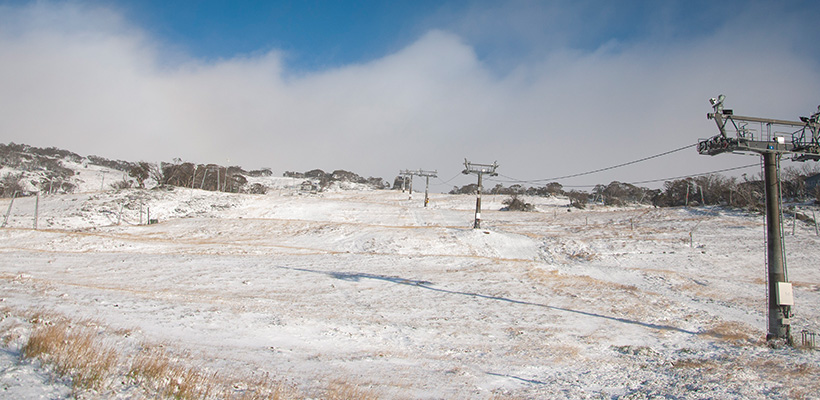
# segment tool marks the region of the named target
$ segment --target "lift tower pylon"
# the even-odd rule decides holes
[[[724,95],[710,99],[714,111],[707,114],[707,118],[715,121],[721,134],[698,142],[698,152],[703,155],[715,155],[725,153],[757,153],[763,157],[766,204],[768,328],[767,340],[784,339],[791,343],[790,327],[791,309],[793,305],[792,289],[788,279],[781,221],[781,195],[779,173],[779,162],[783,155],[792,155],[794,161],[820,160],[820,124],[818,120],[820,110],[809,117],[800,117],[801,122],[753,117],[736,116],[731,109],[724,109]]]
[[[478,181],[476,205],[476,209],[473,229],[480,229],[481,215],[481,193],[483,189],[482,181],[482,177],[485,173],[491,176],[497,176],[496,170],[498,166],[497,162],[490,164],[481,164],[471,163],[465,159],[464,163],[465,169],[461,172],[464,174],[476,174],[478,177]]]
[[[427,171],[420,169],[417,170],[401,170],[399,175],[403,177],[404,182],[406,182],[407,177],[410,177],[410,195],[412,200],[412,178],[415,176],[421,176],[426,178],[426,182],[424,203],[424,207],[427,207],[429,202],[429,177],[437,177],[437,171]]]

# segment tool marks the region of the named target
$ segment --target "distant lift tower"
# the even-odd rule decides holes
[[[473,229],[480,229],[481,215],[481,193],[483,189],[482,180],[482,175],[487,174],[490,176],[497,176],[496,170],[498,166],[497,162],[490,164],[479,164],[471,163],[465,159],[464,163],[465,169],[461,172],[464,174],[476,174],[478,177],[476,208],[474,224]]]
[[[399,174],[402,178],[402,191],[403,193],[406,189],[408,185],[407,184],[408,178],[410,179],[409,190],[411,199],[412,197],[412,181],[413,175],[412,171],[406,170],[401,170]]]
[[[767,340],[785,339],[791,342],[790,327],[791,308],[794,304],[791,285],[788,280],[783,242],[781,219],[781,194],[779,174],[779,162],[783,154],[793,155],[793,161],[820,160],[820,124],[818,120],[820,110],[809,117],[800,117],[800,122],[734,115],[732,110],[724,108],[723,103],[725,95],[710,99],[714,112],[707,114],[707,119],[714,119],[721,134],[698,142],[698,150],[699,154],[714,155],[725,153],[759,153],[763,157],[766,203],[766,218],[768,283],[767,287],[768,307],[768,323]]]
[[[402,176],[405,183],[408,176],[410,177],[410,194],[412,197],[412,182],[413,176],[421,176],[426,178],[426,182],[424,203],[424,207],[427,207],[429,202],[429,177],[437,177],[437,171],[427,171],[419,169],[414,171],[410,170],[404,170],[400,171],[400,176]]]

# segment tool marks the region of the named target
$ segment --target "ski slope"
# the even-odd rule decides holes
[[[112,339],[125,354],[145,343],[160,343],[183,360],[204,369],[221,373],[266,374],[292,383],[308,394],[327,382],[344,381],[369,390],[383,398],[723,398],[727,399],[814,398],[820,391],[820,352],[805,349],[771,348],[765,344],[766,306],[764,222],[762,216],[717,208],[570,208],[564,198],[526,198],[537,207],[535,212],[500,212],[505,196],[484,196],[481,230],[471,230],[475,200],[473,196],[432,194],[429,208],[423,207],[423,195],[393,191],[341,190],[311,195],[297,191],[295,181],[261,195],[219,193],[188,189],[125,190],[44,196],[40,199],[38,230],[32,230],[35,198],[16,198],[7,228],[0,229],[0,306],[12,315],[28,309],[51,312],[79,320],[90,319],[123,334]],[[800,223],[786,237],[789,277],[795,288],[794,330],[820,331],[820,240],[812,225]],[[71,394],[36,364],[15,361],[26,335],[25,322],[7,316],[0,327],[20,334],[8,340],[0,361],[0,385],[19,398],[50,392],[49,398],[67,398]],[[132,398],[141,396],[122,382],[113,382],[99,398]],[[148,209],[159,224],[145,225]],[[6,211],[10,200],[2,199],[0,209]]]

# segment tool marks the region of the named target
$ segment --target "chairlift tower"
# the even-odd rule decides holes
[[[437,176],[437,170],[431,171],[427,171],[419,169],[416,173],[417,176],[425,177],[426,183],[425,188],[424,207],[427,207],[429,203],[429,180],[431,177],[436,178]]]
[[[426,178],[426,182],[424,203],[424,207],[427,207],[429,202],[429,177],[437,177],[437,171],[427,171],[420,169],[414,171],[412,170],[401,170],[399,175],[403,177],[403,185],[409,175],[410,179],[410,186],[409,184],[411,199],[412,197],[412,182],[413,176],[420,176]]]
[[[413,171],[407,170],[401,170],[399,174],[402,178],[403,179],[402,184],[402,192],[406,191],[408,179],[409,176],[409,195],[411,200],[412,198],[412,181],[414,173]]]
[[[478,177],[478,182],[476,206],[475,219],[473,229],[480,229],[481,215],[481,193],[483,189],[482,180],[482,175],[487,174],[490,176],[497,176],[496,170],[498,166],[497,162],[490,164],[484,164],[470,163],[466,158],[464,162],[465,169],[461,172],[464,174],[476,174]]]
[[[707,114],[707,118],[715,120],[720,133],[712,138],[699,141],[697,149],[700,155],[715,155],[725,153],[757,153],[763,157],[766,206],[768,326],[767,340],[785,339],[791,344],[790,326],[791,308],[794,304],[791,285],[788,281],[781,216],[780,160],[783,155],[791,155],[794,161],[820,160],[820,124],[818,120],[820,110],[809,117],[800,117],[800,121],[792,121],[734,115],[733,110],[723,108],[724,94],[710,100],[714,111]]]

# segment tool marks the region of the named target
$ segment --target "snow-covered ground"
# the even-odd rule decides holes
[[[285,182],[265,195],[226,194],[187,189],[113,191],[45,196],[40,199],[38,229],[33,231],[34,197],[16,199],[6,228],[0,231],[0,307],[12,315],[31,309],[96,322],[128,337],[119,339],[124,352],[143,343],[158,343],[201,368],[222,373],[266,374],[296,384],[305,394],[327,382],[342,381],[365,388],[385,398],[815,398],[820,391],[820,351],[768,347],[764,341],[766,324],[765,242],[762,216],[714,208],[612,208],[570,209],[561,198],[526,198],[536,205],[536,212],[501,212],[503,196],[483,197],[482,230],[471,229],[475,197],[432,194],[429,208],[422,207],[423,194],[351,190],[306,195]],[[794,330],[820,331],[820,240],[813,225],[798,223],[786,236],[789,277],[794,284]],[[0,324],[8,332],[18,332],[0,353],[0,396],[67,398],[71,392],[33,363],[17,361],[26,332],[9,315]],[[133,389],[113,383],[101,397],[127,398]],[[159,224],[140,225],[149,211]],[[5,213],[10,200],[2,199],[0,209]]]

